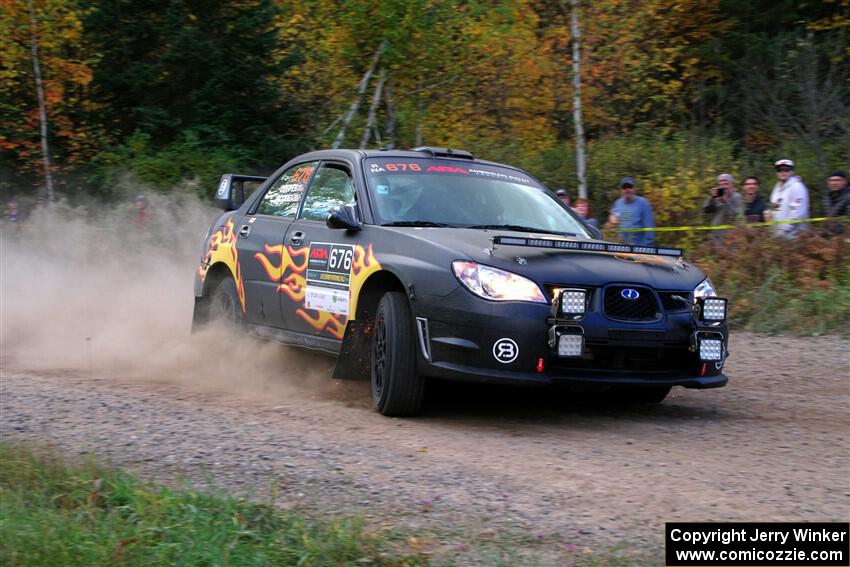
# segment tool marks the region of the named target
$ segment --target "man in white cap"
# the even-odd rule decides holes
[[[809,200],[808,191],[800,177],[794,174],[794,162],[789,159],[781,159],[775,162],[775,168],[778,181],[772,191],[770,198],[770,210],[765,212],[766,219],[773,221],[788,221],[807,218],[809,214]],[[807,227],[803,223],[795,223],[791,224],[779,224],[774,227],[774,233],[778,236],[793,238]]]

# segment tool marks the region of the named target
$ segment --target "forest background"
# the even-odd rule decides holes
[[[25,205],[44,197],[45,186],[40,115],[32,49],[35,37],[44,93],[51,174],[56,194],[74,203],[91,198],[127,203],[141,188],[150,193],[194,192],[208,200],[221,173],[267,174],[301,151],[328,147],[341,136],[341,147],[438,145],[466,149],[480,157],[521,166],[551,187],[566,186],[575,198],[576,174],[571,28],[572,2],[520,0],[462,2],[429,0],[0,0],[0,188],[4,203],[14,197]],[[641,194],[652,202],[659,227],[704,223],[700,205],[719,172],[760,176],[764,196],[774,184],[773,161],[790,157],[810,189],[813,214],[818,215],[827,174],[850,163],[850,0],[598,0],[580,2],[582,118],[587,142],[587,183],[593,216],[604,220],[622,175],[636,176]],[[793,270],[761,274],[760,285],[818,288],[833,301],[850,300],[850,277],[837,248],[817,264],[813,281],[801,281]],[[665,233],[662,241],[698,250],[706,233]],[[697,255],[724,275],[727,271],[715,250],[705,250]],[[727,273],[726,281],[753,277],[753,273]],[[764,242],[752,251],[754,261],[764,257]],[[787,251],[776,250],[777,263],[787,262]]]

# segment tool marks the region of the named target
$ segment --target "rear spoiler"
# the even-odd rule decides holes
[[[498,245],[523,246],[529,247],[568,250],[577,250],[658,255],[673,257],[681,257],[683,253],[682,249],[674,248],[632,245],[604,242],[565,240],[546,238],[535,238],[496,236],[491,239],[491,252]]]
[[[226,211],[235,210],[239,208],[245,200],[246,196],[250,195],[253,190],[266,181],[267,177],[244,175],[228,173],[221,176],[215,196],[214,201],[216,206]]]

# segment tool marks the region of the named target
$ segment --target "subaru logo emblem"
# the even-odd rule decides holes
[[[632,300],[636,300],[641,296],[637,290],[630,288],[625,288],[621,290],[620,295],[625,299]]]

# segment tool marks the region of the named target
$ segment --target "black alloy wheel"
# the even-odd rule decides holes
[[[236,286],[232,278],[228,277],[221,281],[216,287],[210,296],[208,310],[208,320],[211,322],[221,322],[231,327],[237,327],[242,324],[243,318],[241,304]]]
[[[406,296],[399,292],[387,292],[382,298],[378,306],[372,340],[371,359],[371,381],[373,402],[376,410],[385,416],[409,416],[418,414],[421,409],[424,396],[424,378],[418,374],[416,366],[415,335],[412,316]]]

